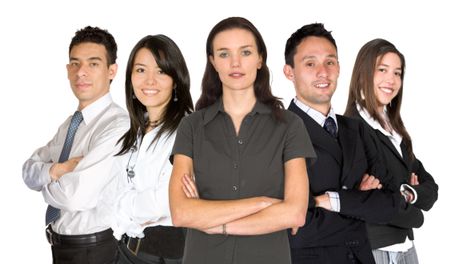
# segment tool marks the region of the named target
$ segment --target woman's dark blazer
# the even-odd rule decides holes
[[[382,156],[382,160],[386,167],[389,179],[391,180],[386,187],[393,189],[399,189],[401,184],[405,183],[409,183],[410,176],[413,172],[418,175],[419,185],[411,186],[417,193],[418,199],[413,205],[409,204],[405,207],[400,207],[399,211],[391,221],[387,224],[367,224],[369,238],[372,248],[375,249],[395,244],[404,242],[407,237],[412,240],[414,239],[412,228],[418,228],[423,224],[424,218],[422,210],[427,211],[432,208],[438,197],[438,186],[431,175],[425,169],[421,162],[415,156],[411,157],[407,152],[405,142],[401,142],[402,155],[400,155],[388,137],[378,130],[372,128],[359,114],[355,107],[349,116],[363,121],[364,125],[368,127],[369,134],[377,146]]]

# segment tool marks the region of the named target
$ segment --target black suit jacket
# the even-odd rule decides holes
[[[307,168],[310,185],[310,197],[305,226],[301,228],[295,236],[290,235],[291,248],[302,248],[336,246],[343,246],[342,251],[347,251],[346,247],[351,248],[362,263],[372,263],[373,261],[370,249],[363,252],[358,247],[367,246],[367,233],[365,225],[365,221],[377,223],[384,223],[390,220],[397,211],[401,199],[400,194],[385,190],[359,191],[358,188],[363,175],[367,172],[384,180],[387,176],[385,167],[380,161],[376,147],[369,138],[361,122],[342,116],[337,115],[338,127],[338,140],[333,138],[316,122],[292,102],[288,108],[302,118],[311,138],[317,157],[314,163],[308,162]],[[333,212],[320,208],[316,208],[313,197],[323,194],[327,191],[339,192],[341,209],[339,213]]]
[[[425,169],[420,161],[416,157],[411,158],[406,149],[404,142],[401,143],[402,156],[397,150],[387,136],[378,130],[373,129],[359,114],[355,107],[352,111],[351,116],[363,122],[369,132],[370,137],[378,144],[382,157],[382,161],[387,168],[388,176],[391,180],[389,184],[395,188],[399,189],[401,184],[408,183],[412,172],[418,175],[419,185],[415,186],[411,186],[417,193],[418,199],[413,205],[401,206],[398,212],[390,222],[386,224],[368,224],[369,239],[373,249],[379,248],[395,244],[404,242],[407,236],[412,240],[414,239],[412,228],[419,228],[423,223],[424,219],[422,210],[430,210],[438,197],[438,186],[431,175]]]

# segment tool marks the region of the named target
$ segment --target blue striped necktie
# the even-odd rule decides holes
[[[76,132],[79,126],[83,119],[82,113],[80,111],[76,111],[72,117],[70,125],[68,129],[64,144],[58,161],[60,163],[67,161],[70,153],[75,135]],[[50,205],[49,205],[46,212],[46,225],[50,224],[56,220],[60,217],[60,209],[54,207]]]
[[[334,138],[337,138],[337,128],[336,124],[334,120],[330,115],[325,121],[324,125],[324,129]]]

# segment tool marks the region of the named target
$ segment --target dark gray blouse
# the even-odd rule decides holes
[[[315,153],[306,130],[302,121],[298,116],[288,111],[282,110],[283,121],[275,120],[269,107],[259,102],[255,103],[253,110],[244,118],[237,136],[230,116],[224,110],[222,100],[218,100],[215,104],[196,112],[184,118],[179,126],[172,154],[182,154],[193,158],[194,173],[199,194],[201,199],[212,200],[224,200],[239,199],[258,196],[265,196],[282,199],[284,195],[284,163],[291,159],[299,157],[315,157]],[[290,263],[290,253],[287,234],[284,230],[264,235],[246,236],[236,236],[210,235],[194,229],[188,229],[184,255],[184,264],[239,263],[280,263]]]

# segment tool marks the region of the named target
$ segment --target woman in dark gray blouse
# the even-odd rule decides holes
[[[266,64],[267,52],[263,39],[257,29],[246,18],[232,17],[221,21],[211,30],[207,42],[207,63],[202,84],[202,94],[196,105],[197,112],[183,119],[179,127],[173,150],[174,162],[170,185],[170,206],[174,225],[188,227],[183,263],[207,264],[214,263],[291,263],[286,229],[291,228],[293,233],[304,224],[308,200],[308,183],[305,158],[315,156],[309,137],[301,119],[284,109],[280,100],[271,94],[269,70]]]

